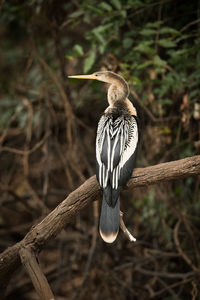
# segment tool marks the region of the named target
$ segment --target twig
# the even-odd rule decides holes
[[[34,148],[27,150],[22,150],[6,146],[0,148],[1,151],[6,151],[20,155],[25,155],[30,154],[34,152],[43,145],[43,144],[48,137],[49,137],[50,133],[51,132],[47,132],[41,140],[32,147]]]
[[[199,269],[194,265],[190,259],[182,249],[180,245],[180,243],[178,237],[178,233],[179,227],[181,223],[181,220],[179,219],[174,229],[174,241],[178,251],[180,255],[184,260],[193,270],[193,271],[198,272],[200,272],[200,269]]]
[[[196,298],[198,295],[198,290],[196,282],[192,281],[192,291],[191,292],[192,300],[196,300]]]
[[[137,271],[142,274],[149,276],[153,276],[167,278],[175,279],[176,278],[182,278],[182,279],[191,277],[195,275],[200,273],[200,269],[198,272],[193,272],[193,271],[185,273],[175,273],[163,272],[153,271],[141,268],[140,266],[136,266],[134,270]]]
[[[143,105],[141,100],[137,93],[133,90],[132,89],[131,93],[133,97],[136,101],[138,105],[147,115],[151,120],[153,123],[166,122],[171,120],[175,120],[179,118],[178,116],[161,117],[155,117],[151,111],[146,107],[148,106]]]
[[[180,31],[181,32],[185,31],[187,29],[191,26],[199,23],[200,22],[200,18],[197,19],[189,23],[183,27]]]
[[[158,278],[158,280],[164,287],[169,293],[170,294],[171,294],[173,300],[180,300],[180,299],[173,290],[170,285],[166,284],[165,281],[164,281],[160,278]]]
[[[157,122],[158,120],[147,107],[143,105],[141,100],[140,99],[140,98],[137,93],[133,90],[132,89],[131,93],[134,98],[140,106],[146,113],[151,120],[153,122]]]
[[[120,227],[129,240],[129,241],[134,242],[136,242],[136,238],[131,234],[125,225],[123,219],[123,212],[120,211]]]
[[[184,279],[182,280],[167,286],[164,288],[154,293],[153,299],[154,298],[161,295],[164,292],[170,288],[171,289],[177,287],[177,286],[185,284],[191,281],[191,278],[187,278],[189,279]]]
[[[193,246],[195,250],[196,258],[197,256],[197,261],[200,262],[200,255],[199,251],[198,246],[195,239],[194,234],[191,227],[190,222],[191,221],[187,220],[187,216],[185,215],[184,215],[182,216],[182,220],[186,229],[186,230],[188,233],[193,243]],[[197,192],[193,193],[196,194],[196,193]]]
[[[26,130],[26,136],[25,151],[27,151],[29,149],[30,141],[31,143],[32,134],[33,110],[33,108],[31,102],[27,100],[29,99],[23,98],[21,100],[27,108],[28,110],[28,114]],[[29,154],[28,152],[25,152],[23,160],[24,172],[24,174],[27,178],[29,174]]]

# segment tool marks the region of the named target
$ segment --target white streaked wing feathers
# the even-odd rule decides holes
[[[111,182],[112,188],[117,189],[119,184],[120,176],[120,171],[128,160],[133,154],[135,152],[138,140],[138,131],[137,124],[136,120],[132,117],[131,119],[126,119],[123,117],[118,117],[114,122],[109,116],[103,115],[100,120],[98,126],[97,132],[96,147],[96,154],[97,162],[99,166],[99,175],[98,173],[99,180],[99,184],[104,188],[106,188],[110,174],[112,174]],[[107,165],[101,161],[101,155],[103,150],[103,145],[106,138],[107,140],[107,147],[106,151],[107,157]],[[119,142],[119,163],[114,168],[114,161],[116,153],[116,148]],[[112,146],[110,145],[112,140]]]
[[[125,140],[125,147],[120,160],[119,166],[121,169],[134,152],[135,152],[138,140],[138,130],[136,121],[133,119],[134,121],[129,123],[129,126],[127,123],[125,126],[126,137]]]

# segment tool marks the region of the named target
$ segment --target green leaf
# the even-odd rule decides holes
[[[170,105],[174,102],[172,100],[168,98],[166,98],[158,100],[159,103],[163,105]],[[168,126],[163,126],[162,128],[162,132],[159,133],[166,133],[164,134],[169,133],[171,132],[171,131]]]
[[[171,48],[176,46],[176,42],[173,41],[168,39],[160,39],[158,42],[159,45],[165,48]]]
[[[103,44],[99,45],[98,49],[101,55],[102,54],[105,52],[106,44]]]
[[[125,19],[127,17],[127,13],[126,10],[120,10],[120,12],[121,16]]]
[[[142,83],[141,80],[137,77],[135,76],[131,76],[130,81],[129,79],[130,84],[133,83],[139,85],[143,84]]]
[[[128,5],[132,7],[134,7],[134,9],[141,7],[144,7],[145,3],[144,5],[143,1],[135,0],[129,0],[127,1],[127,5]]]
[[[120,10],[122,8],[121,3],[119,0],[110,0],[111,4],[117,9]]]
[[[190,90],[189,96],[190,94],[190,98],[193,98],[199,95],[200,93],[199,89],[195,89],[191,91]]]
[[[108,11],[112,11],[112,7],[107,3],[105,2],[101,2],[99,6],[101,8],[104,10]]]
[[[107,23],[109,24],[101,25],[93,29],[92,32],[102,32],[102,33],[109,29],[109,28],[114,26],[113,25],[112,23]]]
[[[126,49],[130,48],[133,44],[133,39],[129,38],[125,38],[123,41],[123,47]]]
[[[134,49],[140,52],[148,54],[154,54],[155,52],[155,50],[149,46],[152,45],[153,41],[145,41],[143,42],[142,42],[135,47]]]
[[[71,55],[65,55],[65,58],[69,60],[72,60],[74,57]]]
[[[94,34],[96,38],[101,44],[105,44],[105,41],[102,34],[100,32],[96,31],[94,31]]]
[[[79,56],[83,56],[84,53],[83,50],[82,46],[78,44],[74,45],[73,49],[75,53]]]
[[[182,34],[178,31],[170,27],[163,27],[159,30],[160,34],[165,34],[169,33],[170,34],[180,35]]]
[[[97,7],[96,7],[93,5],[87,5],[86,7],[91,11],[97,14],[102,14],[102,10]]]
[[[150,22],[146,24],[146,27],[151,28],[157,28],[161,23],[162,25],[162,21],[157,21],[155,22]]]
[[[138,66],[137,68],[138,70],[143,69],[151,65],[152,65],[152,61],[147,61],[139,65]]]
[[[104,38],[106,30],[107,32],[109,28],[113,26],[112,23],[109,23],[105,25],[101,25],[95,28],[91,31],[98,41],[99,42],[102,44],[106,44],[106,42]]]
[[[80,10],[78,10],[74,12],[69,15],[70,18],[75,18],[79,17],[84,14],[84,11]]]
[[[148,36],[156,34],[156,30],[155,29],[145,28],[139,33],[142,35]]]
[[[187,54],[187,49],[173,50],[172,49],[168,51],[168,53],[170,56],[175,58],[178,57],[178,58],[182,55]]]
[[[95,61],[96,56],[96,52],[94,51],[90,52],[89,54],[84,61],[84,65],[83,69],[84,73],[87,73],[92,67]]]
[[[155,65],[159,67],[162,67],[168,64],[167,63],[166,61],[161,59],[158,55],[155,55],[153,61]]]

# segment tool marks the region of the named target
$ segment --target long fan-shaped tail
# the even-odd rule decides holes
[[[114,207],[110,206],[105,199],[105,195],[103,195],[102,207],[101,210],[100,223],[99,228],[100,234],[102,238],[105,242],[110,243],[114,242],[118,234],[120,221],[120,200],[119,196]]]

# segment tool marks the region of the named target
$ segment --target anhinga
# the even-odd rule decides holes
[[[109,105],[100,119],[98,124],[96,140],[96,164],[97,168],[96,173],[97,179],[100,185],[103,189],[103,197],[99,227],[101,236],[105,242],[112,243],[116,238],[119,230],[120,218],[120,191],[130,178],[133,170],[138,139],[138,134],[137,115],[136,110],[128,98],[129,92],[129,88],[127,83],[121,76],[109,71],[103,71],[101,72],[97,72],[90,75],[81,75],[69,76],[70,78],[89,79],[95,79],[110,84],[107,95]]]

